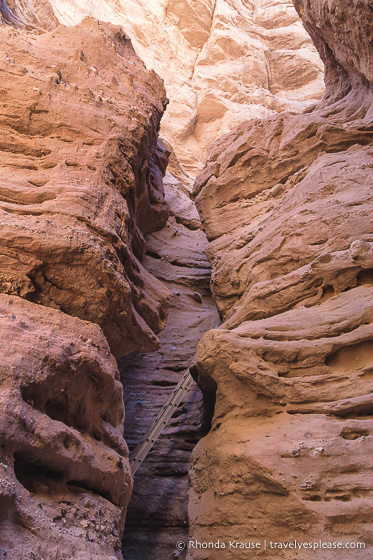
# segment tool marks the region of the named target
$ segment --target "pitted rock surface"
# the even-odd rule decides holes
[[[264,548],[264,540],[284,543],[305,541],[342,542],[342,549],[324,548],[321,556],[326,559],[370,558],[373,545],[370,520],[373,511],[372,488],[372,395],[373,339],[372,306],[373,296],[372,177],[373,157],[371,64],[369,4],[357,1],[351,6],[303,0],[295,3],[326,65],[326,93],[317,107],[297,116],[289,113],[246,122],[211,146],[206,167],[197,178],[194,189],[197,204],[209,242],[207,253],[212,266],[212,291],[224,324],[204,335],[196,353],[200,376],[217,384],[216,404],[212,430],[197,446],[193,454],[189,513],[192,539],[204,542],[230,539],[262,542],[261,549],[249,552],[255,557],[293,559],[294,551],[289,548]],[[211,559],[208,551],[190,549],[188,559]],[[298,555],[304,560],[314,557],[315,552],[304,548]],[[363,542],[366,548],[350,551],[349,543]],[[219,550],[219,558],[231,558],[232,550]]]
[[[286,110],[300,111],[320,98],[323,92],[323,65],[290,0],[176,0],[139,0],[87,2],[80,0],[48,0],[59,23],[74,25],[87,16],[122,25],[132,40],[136,51],[149,68],[153,68],[164,80],[170,105],[162,122],[162,136],[172,144],[185,169],[193,175],[203,167],[208,146],[219,134],[224,134],[253,116],[264,117]],[[21,0],[13,0],[15,14],[22,13]],[[45,11],[40,0],[33,0],[40,10]]]
[[[59,27],[55,31],[39,35],[16,31],[7,26],[0,28],[2,46],[1,65],[2,75],[1,156],[2,178],[0,188],[1,233],[0,250],[0,290],[96,323],[102,327],[115,356],[126,355],[135,350],[150,350],[158,347],[157,334],[165,325],[168,290],[144,269],[141,262],[145,249],[144,235],[163,226],[169,216],[164,197],[162,179],[167,163],[166,148],[157,145],[157,131],[166,101],[162,83],[153,73],[149,73],[136,56],[129,40],[120,28],[86,19],[81,26],[75,28]]]
[[[67,315],[57,310],[45,308],[13,296],[0,295],[0,343],[2,359],[0,370],[1,405],[0,410],[0,520],[1,548],[3,556],[12,560],[24,558],[97,559],[119,557],[125,513],[132,487],[132,481],[128,461],[128,449],[123,437],[124,411],[122,389],[115,360],[99,327]]]
[[[74,29],[61,26],[45,34],[28,24],[23,30],[13,29],[14,21],[5,20],[6,25],[0,27],[1,56],[0,223],[0,342],[1,350],[0,515],[1,555],[12,560],[39,558],[114,560],[122,558],[121,543],[127,505],[132,489],[127,446],[123,438],[124,413],[123,394],[115,358],[136,351],[156,350],[160,344],[155,334],[165,326],[170,291],[142,265],[146,247],[144,236],[164,227],[169,215],[162,185],[169,152],[158,138],[159,122],[167,101],[161,80],[138,59],[122,28],[88,19]]]

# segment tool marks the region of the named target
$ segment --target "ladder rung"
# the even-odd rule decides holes
[[[130,464],[132,475],[134,475],[151,449],[172,416],[175,410],[180,404],[183,398],[188,391],[193,381],[188,369],[168,400],[163,406],[160,412],[135,449],[130,459]]]

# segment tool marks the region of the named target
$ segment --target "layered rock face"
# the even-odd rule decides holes
[[[189,513],[192,540],[260,542],[260,548],[249,551],[255,557],[294,559],[295,550],[271,547],[269,542],[342,542],[341,549],[324,548],[322,558],[370,558],[372,548],[372,454],[373,280],[372,194],[371,185],[373,158],[372,138],[372,92],[371,9],[367,3],[355,1],[351,6],[303,0],[294,2],[324,61],[326,69],[326,93],[317,107],[301,115],[289,114],[248,121],[216,142],[209,151],[208,162],[195,184],[196,200],[209,241],[207,252],[213,267],[212,289],[224,324],[203,336],[197,355],[200,377],[217,382],[217,398],[212,431],[197,446],[193,454]],[[214,558],[213,550],[189,549],[189,558]],[[219,550],[220,558],[246,557],[247,551],[228,549]],[[314,557],[316,551],[303,548],[298,555],[302,560]],[[359,540],[366,548],[353,548]]]
[[[207,147],[219,134],[224,134],[244,121],[255,116],[262,117],[289,109],[299,111],[319,99],[323,92],[322,64],[290,1],[278,0],[195,0],[191,1],[159,0],[151,1],[139,0],[87,2],[80,0],[49,0],[56,18],[62,23],[71,25],[79,22],[87,15],[103,20],[121,24],[132,39],[137,52],[149,68],[153,68],[164,79],[170,104],[162,123],[162,136],[172,143],[180,160],[189,172],[199,171],[204,163]],[[20,0],[13,0],[14,11],[18,15]]]
[[[169,213],[164,199],[162,179],[169,151],[157,141],[158,125],[166,103],[164,87],[154,72],[147,72],[121,28],[87,19],[76,28],[57,27],[52,33],[32,34],[5,26],[0,27],[1,58],[0,223],[0,327],[1,331],[0,526],[2,556],[9,558],[108,559],[121,558],[121,542],[126,508],[132,489],[127,447],[123,438],[124,410],[122,388],[114,356],[159,348],[156,333],[165,325],[169,291],[140,264],[145,251],[144,236],[165,225]]]
[[[170,299],[170,318],[156,353],[133,355],[119,363],[130,419],[125,428],[130,445],[135,445],[192,359],[198,337],[217,322],[208,288],[209,268],[203,253],[206,242],[188,192],[188,178],[176,166],[166,180],[168,209],[161,184],[169,151],[156,137],[166,101],[162,82],[138,60],[124,31],[100,20],[123,22],[148,65],[163,73],[172,103],[163,130],[190,172],[199,167],[210,139],[250,117],[257,116],[217,142],[209,152],[207,165],[195,184],[195,196],[210,243],[207,250],[213,269],[213,294],[224,324],[204,336],[198,350],[199,382],[204,389],[218,386],[212,432],[198,444],[192,462],[190,502],[191,538],[200,542],[233,540],[289,542],[293,539],[372,543],[368,521],[372,515],[371,484],[372,258],[370,179],[372,161],[369,6],[356,0],[351,11],[325,1],[295,3],[326,64],[327,88],[321,104],[304,114],[273,114],[286,109],[301,109],[320,96],[321,64],[291,5],[284,2],[154,2],[98,3],[94,6],[63,0],[50,4],[36,0],[1,0],[2,22],[21,30],[55,30],[38,36],[2,26],[1,190],[0,305],[3,363],[0,370],[2,396],[0,444],[0,530],[6,557],[119,559],[125,510],[131,491],[127,448],[122,437],[124,411],[115,357],[157,350]],[[128,560],[185,556],[173,547],[187,533],[186,498],[189,453],[200,435],[201,397],[195,391],[177,414],[139,473],[128,520]],[[247,557],[247,551],[189,549],[189,558]],[[294,559],[294,551],[266,549],[265,557]],[[58,20],[73,24],[89,13],[101,21],[85,20],[78,28],[55,27]],[[351,549],[323,551],[323,558],[351,558]],[[298,557],[313,558],[316,552],[302,550]],[[358,557],[369,558],[368,548]]]
[[[2,176],[0,198],[1,224],[0,260],[0,290],[101,325],[115,355],[125,355],[134,350],[156,350],[158,343],[155,335],[164,325],[168,291],[142,267],[141,262],[145,249],[144,234],[162,227],[169,214],[163,196],[162,174],[167,164],[164,147],[155,148],[159,123],[165,104],[165,94],[160,79],[148,72],[137,58],[128,39],[121,30],[87,20],[80,29],[60,27],[52,33],[36,36],[12,32],[9,27],[2,28],[2,121],[1,156]]]

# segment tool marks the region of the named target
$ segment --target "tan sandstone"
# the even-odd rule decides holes
[[[38,558],[114,560],[122,558],[121,542],[127,505],[132,489],[127,446],[123,438],[124,413],[122,387],[114,356],[159,348],[157,334],[165,325],[170,294],[167,288],[141,265],[146,247],[144,236],[166,225],[169,214],[162,185],[169,151],[158,138],[159,122],[166,104],[165,92],[161,80],[138,59],[128,38],[120,27],[87,19],[75,28],[59,27],[45,34],[28,12],[24,14],[27,25],[10,16],[1,4],[4,25],[0,27],[1,118],[0,159],[0,341],[2,361],[0,368],[0,524],[1,555],[11,560]]]
[[[57,310],[45,308],[13,296],[0,295],[0,343],[2,359],[0,370],[0,525],[2,555],[11,560],[18,560],[22,558],[97,559],[119,557],[126,506],[131,493],[132,483],[128,462],[128,450],[123,438],[124,411],[122,389],[116,364],[106,340],[99,327],[69,316]]]
[[[137,52],[163,76],[171,102],[162,130],[190,174],[201,167],[209,142],[239,124],[209,150],[207,165],[195,184],[196,200],[209,241],[207,252],[213,268],[212,291],[224,324],[203,337],[197,353],[200,385],[205,390],[217,386],[217,400],[211,433],[198,444],[192,459],[189,513],[192,540],[307,540],[371,541],[371,495],[372,247],[370,183],[372,161],[370,20],[368,2],[355,0],[351,10],[344,3],[298,0],[295,5],[321,54],[326,70],[326,92],[321,102],[300,115],[295,114],[321,98],[323,66],[292,5],[286,1],[157,1],[151,4],[142,1],[85,3],[71,0],[53,0],[51,4],[40,0],[1,0],[2,81],[1,197],[0,306],[4,360],[1,380],[4,416],[1,435],[1,528],[10,556],[54,554],[57,558],[121,558],[120,537],[131,487],[125,443],[122,438],[122,396],[113,356],[158,349],[157,333],[165,324],[171,287],[171,319],[156,357],[140,355],[132,371],[124,364],[122,372],[132,384],[139,373],[146,384],[169,374],[175,384],[179,365],[194,353],[194,337],[215,323],[207,286],[209,270],[202,252],[206,242],[188,192],[188,176],[174,164],[166,176],[164,198],[162,179],[170,150],[156,138],[166,101],[162,82],[138,60],[124,31],[103,21],[121,23],[132,38]],[[185,535],[186,461],[197,436],[190,417],[201,405],[198,397],[186,404],[184,420],[192,434],[182,430],[176,417],[157,448],[168,455],[164,464],[152,456],[132,506],[132,543],[149,535],[142,511],[165,532],[173,524],[160,555],[169,554],[172,537]],[[190,559],[216,559],[216,550],[189,550]],[[219,559],[247,557],[247,551],[218,551]],[[266,558],[293,560],[292,551],[268,552]],[[352,560],[343,551],[325,552],[324,559]],[[168,464],[170,438],[174,436],[178,459]],[[56,27],[57,22],[78,23],[87,15],[94,16],[76,28]],[[302,551],[298,559],[314,558],[314,552]],[[155,388],[154,411],[161,405]],[[159,476],[160,498],[153,490]],[[187,353],[171,343],[187,345]],[[369,559],[369,549],[358,556]],[[166,476],[179,481],[171,486]]]
[[[162,136],[172,144],[181,162],[192,175],[203,166],[208,145],[220,134],[224,134],[244,121],[255,116],[265,117],[287,109],[300,111],[321,97],[323,89],[323,66],[316,51],[302,25],[290,0],[195,0],[191,1],[179,0],[139,0],[87,2],[80,0],[49,0],[58,22],[70,25],[78,23],[86,16],[122,25],[131,38],[137,53],[149,68],[153,68],[164,80],[170,104],[162,123]],[[22,0],[12,0],[15,14],[24,13]]]
[[[163,190],[162,178],[167,162],[167,150],[160,145],[156,147],[159,122],[166,102],[163,86],[154,73],[149,73],[136,56],[129,40],[119,28],[87,19],[79,28],[60,27],[53,32],[35,35],[13,31],[9,26],[0,28],[2,47],[0,67],[2,72],[1,156],[2,178],[0,188],[1,233],[0,250],[0,290],[101,325],[115,355],[122,356],[134,350],[150,350],[158,347],[156,334],[165,325],[168,291],[140,265],[145,249],[144,235],[162,227],[168,216]]]
[[[372,194],[371,189],[373,158],[372,143],[371,32],[368,3],[337,3],[301,1],[294,2],[324,61],[326,70],[326,93],[317,107],[300,115],[286,113],[265,119],[250,120],[219,140],[209,149],[208,162],[195,184],[196,201],[210,242],[207,251],[213,267],[212,288],[224,324],[204,336],[197,351],[200,379],[211,379],[217,384],[217,400],[211,433],[198,444],[192,459],[190,505],[191,539],[210,541],[234,539],[247,542],[260,541],[262,549],[249,552],[254,557],[294,559],[294,549],[270,548],[269,542],[342,542],[344,549],[300,550],[296,558],[370,559],[372,539],[372,402],[373,330],[372,324],[373,280]],[[219,558],[245,558],[248,551],[227,549],[219,551]],[[211,550],[189,550],[189,559],[216,558]],[[361,541],[367,548],[353,551],[344,546]]]

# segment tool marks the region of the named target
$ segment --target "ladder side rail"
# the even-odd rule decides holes
[[[175,411],[178,407],[183,398],[188,392],[193,380],[188,370],[176,387],[172,394],[163,406],[161,411],[147,431],[135,449],[130,459],[130,463],[132,475],[136,472],[162,432]]]
[[[189,386],[184,388],[176,395],[174,401],[170,403],[166,411],[153,425],[149,431],[146,438],[139,444],[130,460],[131,468],[136,465],[136,471],[162,432],[183,398],[189,389]]]
[[[189,389],[189,386],[181,389],[179,391],[174,397],[172,401],[168,404],[167,408],[163,411],[161,416],[157,417],[148,431],[144,437],[134,451],[133,456],[137,455],[137,454],[144,445],[146,445],[157,437],[158,437],[179,405],[181,401]]]
[[[173,393],[167,400],[153,422],[144,435],[135,449],[133,453],[134,454],[139,446],[148,438],[154,428],[155,425],[162,421],[163,416],[167,416],[168,408],[177,398],[184,385],[187,384],[189,389],[189,387],[192,381],[190,374],[186,374],[179,383],[174,390]]]

